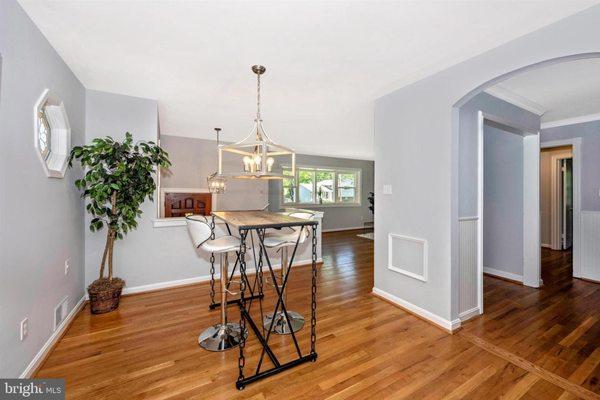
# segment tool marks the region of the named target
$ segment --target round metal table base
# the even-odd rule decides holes
[[[282,312],[278,312],[273,326],[272,332],[279,334],[291,334],[292,331],[290,331],[289,325],[291,325],[293,332],[300,330],[303,326],[305,321],[303,316],[296,312],[292,311],[288,311],[289,320],[290,324],[287,323],[285,314]],[[273,313],[269,313],[264,316],[263,324],[266,330],[270,328],[271,322],[273,318]]]
[[[198,339],[199,345],[203,348],[210,351],[224,351],[235,347],[239,345],[241,340],[240,327],[238,323],[229,323],[224,326],[220,323],[210,327],[201,333]],[[244,331],[244,337],[247,337],[247,331]]]

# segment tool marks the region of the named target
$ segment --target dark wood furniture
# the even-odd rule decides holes
[[[210,215],[212,210],[212,193],[189,193],[165,192],[164,214],[165,218],[180,217],[184,217],[190,215]]]

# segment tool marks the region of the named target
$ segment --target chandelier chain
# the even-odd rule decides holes
[[[260,99],[261,101],[260,93],[261,85],[260,78],[260,74],[257,74],[257,122],[260,121],[261,118],[260,113]]]

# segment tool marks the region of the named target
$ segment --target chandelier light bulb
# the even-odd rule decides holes
[[[251,165],[252,159],[248,156],[244,156],[243,159],[244,166],[244,170],[245,172],[249,172],[251,169]]]
[[[260,155],[256,154],[255,154],[253,158],[254,164],[254,171],[260,171],[261,169],[261,164],[262,158]]]

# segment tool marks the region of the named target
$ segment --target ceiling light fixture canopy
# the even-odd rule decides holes
[[[227,152],[242,156],[241,163],[242,171],[226,175],[231,175],[236,178],[261,179],[284,179],[283,172],[275,172],[273,169],[276,159],[285,158],[287,159],[291,157],[292,177],[295,172],[295,152],[288,148],[275,143],[269,136],[263,128],[260,110],[260,106],[261,98],[260,94],[261,86],[261,75],[265,74],[266,68],[260,65],[253,65],[252,70],[257,76],[257,111],[253,127],[247,137],[236,143],[224,145],[219,145],[218,155],[219,161],[218,175],[224,176],[223,169],[223,153]]]
[[[226,178],[219,173],[215,172],[207,177],[208,188],[210,193],[218,194],[222,194],[225,192],[226,184]],[[222,128],[214,128],[217,136],[217,148],[219,148],[220,143],[219,138],[219,134]],[[220,161],[219,164],[220,166]]]

